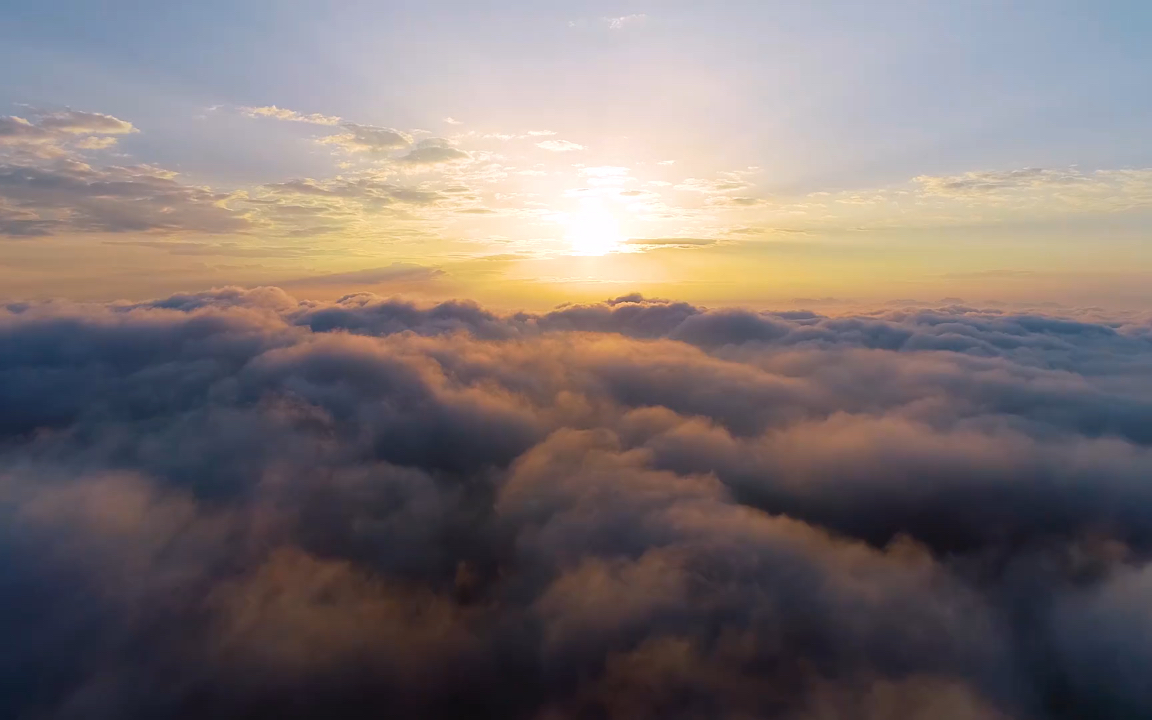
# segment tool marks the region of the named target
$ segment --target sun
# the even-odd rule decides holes
[[[589,256],[600,256],[620,250],[624,240],[615,217],[600,204],[587,202],[583,204],[581,210],[568,219],[566,236],[574,255]]]

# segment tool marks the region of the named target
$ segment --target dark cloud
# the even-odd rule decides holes
[[[568,718],[1129,718],[1152,714],[1146,678],[1152,671],[1152,486],[1152,327],[947,306],[844,317],[701,307],[634,295],[537,314],[499,315],[467,301],[422,306],[360,293],[332,303],[300,302],[277,288],[232,288],[134,304],[13,303],[0,313],[0,633],[0,713],[6,717],[95,718],[431,717]]]

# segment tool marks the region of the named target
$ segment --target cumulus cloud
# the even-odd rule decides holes
[[[538,314],[500,315],[463,300],[425,306],[360,293],[329,303],[299,301],[277,288],[232,288],[137,303],[12,303],[0,310],[0,569],[4,572],[0,712],[9,717],[359,717],[648,718],[1127,718],[1152,713],[1149,590],[1152,544],[1152,327],[952,306],[844,317],[707,308],[635,295]],[[419,269],[394,266],[369,272],[395,276]]]
[[[553,152],[570,152],[585,149],[584,146],[567,140],[547,140],[535,144],[539,148]]]

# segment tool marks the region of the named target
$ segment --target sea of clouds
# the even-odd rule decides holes
[[[423,306],[361,294],[332,303],[299,302],[276,288],[221,290],[134,304],[14,303],[0,309],[0,711],[7,718],[358,718],[926,720],[1124,718],[1152,716],[1152,323],[1136,319],[1103,322],[969,308],[899,309],[852,317],[703,308],[634,296],[540,314],[498,315],[466,301]]]

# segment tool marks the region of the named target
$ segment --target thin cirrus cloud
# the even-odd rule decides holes
[[[1149,337],[1147,325],[950,307],[907,307],[855,317],[703,307],[634,295],[537,314],[502,315],[463,300],[424,306],[359,292],[335,302],[300,301],[272,287],[180,294],[136,304],[13,303],[0,310],[0,460],[5,469],[0,504],[12,523],[0,539],[6,603],[38,611],[0,614],[0,670],[26,679],[0,692],[4,716],[64,715],[83,694],[85,716],[142,719],[189,709],[217,717],[322,716],[338,705],[344,718],[369,718],[400,707],[413,717],[472,718],[480,707],[506,718],[696,717],[683,703],[728,717],[836,717],[989,720],[1140,717],[1152,711],[1146,685],[1152,654],[1137,638],[1151,625],[1152,526]],[[363,282],[436,280],[436,270],[400,264],[362,272]]]
[[[547,151],[560,153],[584,150],[585,146],[566,140],[546,140],[536,144],[536,146]]]
[[[629,15],[603,18],[602,21],[612,30],[622,30],[626,28],[644,23],[648,16],[645,14],[631,14]]]
[[[271,105],[272,106],[248,107],[241,108],[241,112],[251,117],[262,118],[268,118],[286,121],[323,125],[339,125],[342,121],[340,117],[313,113],[307,114]]]

